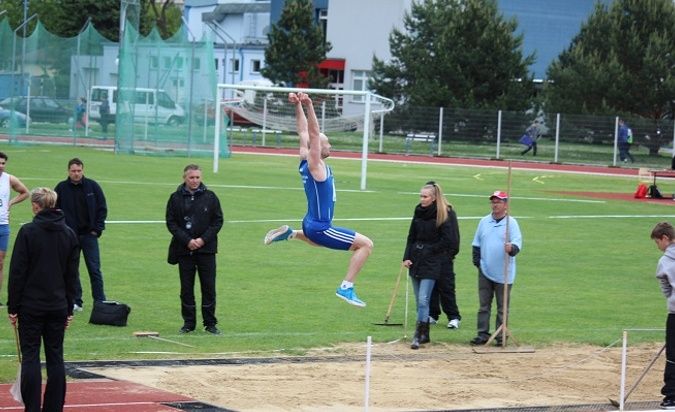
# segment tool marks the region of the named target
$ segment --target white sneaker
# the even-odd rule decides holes
[[[460,327],[460,323],[461,323],[459,319],[453,319],[451,320],[450,320],[447,326],[450,329],[457,329]]]
[[[74,304],[73,307],[73,312],[81,312],[83,311],[83,307],[80,306],[76,304]]]

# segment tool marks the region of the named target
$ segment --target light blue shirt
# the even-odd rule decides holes
[[[480,267],[483,274],[493,282],[504,283],[504,276],[505,258],[504,243],[509,242],[517,246],[522,252],[522,237],[520,229],[516,220],[512,217],[508,216],[497,222],[490,213],[480,220],[471,246],[480,247],[481,256],[480,263]],[[508,259],[508,275],[507,284],[513,284],[516,274],[516,258],[507,255]],[[505,240],[507,218],[509,223],[508,226],[509,240]]]

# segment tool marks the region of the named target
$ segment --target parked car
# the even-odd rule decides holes
[[[8,127],[13,124],[11,122],[17,122],[13,125],[20,127],[25,127],[27,118],[25,114],[19,112],[6,109],[0,106],[0,128]]]
[[[18,97],[8,97],[0,102],[0,106],[10,110],[14,110],[23,114],[28,114],[27,106],[29,100],[30,102],[30,111],[28,115],[32,122],[68,123],[69,118],[73,117],[73,110],[65,107],[58,101],[50,97],[34,96],[28,97],[24,96]]]

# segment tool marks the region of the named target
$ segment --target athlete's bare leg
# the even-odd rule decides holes
[[[353,283],[372,251],[373,247],[373,242],[367,237],[356,232],[354,242],[349,250],[354,252],[350,260],[345,280]]]

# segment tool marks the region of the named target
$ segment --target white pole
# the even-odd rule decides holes
[[[617,161],[617,157],[618,137],[618,130],[619,116],[615,117],[614,143],[613,154],[613,161],[612,165],[616,167]]]
[[[379,142],[379,147],[378,152],[381,153],[383,152],[383,127],[384,113],[382,112],[380,113]],[[674,137],[674,146],[673,146],[675,149],[675,134]]]
[[[364,411],[368,412],[369,404],[369,391],[371,368],[371,355],[372,337],[368,335],[367,340],[366,357],[365,380],[365,388],[364,407]]]
[[[442,151],[441,144],[442,146],[443,126],[443,114],[444,110],[443,107],[440,107],[439,112],[438,136],[437,153],[438,156],[440,156]]]
[[[559,145],[560,125],[560,113],[557,113],[556,118],[556,125],[555,144],[554,159],[554,163],[558,163]]]
[[[622,411],[624,410],[625,382],[626,380],[626,369],[627,347],[627,335],[628,333],[625,329],[623,332],[623,338],[621,360],[621,372],[620,385],[619,406],[619,410]]]
[[[496,155],[496,159],[500,159],[500,152],[501,132],[502,112],[501,110],[498,111],[497,136]]]
[[[410,283],[409,279],[406,279],[406,286],[405,299],[404,320],[404,339],[408,338],[407,337],[408,317],[409,293],[409,289]],[[408,277],[407,275],[406,278]]]
[[[361,183],[360,190],[366,190],[367,156],[368,158],[368,142],[370,126],[371,98],[371,93],[367,92],[365,99],[365,109],[363,131],[362,159],[361,178]]]
[[[216,100],[215,125],[214,143],[213,160],[213,172],[216,173],[218,172],[218,164],[219,156],[220,144],[221,118],[221,104],[220,93],[217,91]]]
[[[267,95],[263,100],[263,114],[262,135],[262,144],[263,148],[265,146],[266,136],[266,127],[267,107]]]

